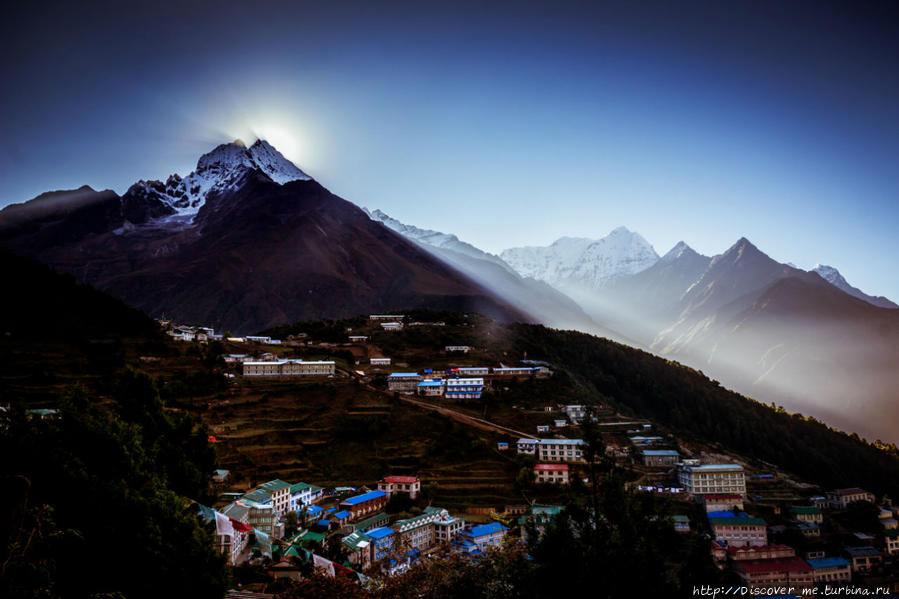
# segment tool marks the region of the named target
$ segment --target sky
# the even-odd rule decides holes
[[[682,239],[707,256],[721,253],[743,235],[775,259],[808,268],[819,262],[836,266],[854,286],[899,301],[899,6],[892,2],[500,2],[314,3],[269,1],[187,2],[16,3],[6,8],[0,28],[0,205],[25,201],[45,191],[89,185],[122,193],[137,180],[189,174],[200,155],[222,142],[263,137],[330,190],[360,206],[380,209],[406,223],[448,232],[490,252],[521,245],[547,245],[562,236],[601,237],[620,224],[640,233],[662,254]]]

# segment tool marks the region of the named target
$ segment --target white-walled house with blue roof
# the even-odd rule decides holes
[[[386,527],[381,527],[369,531],[365,534],[371,539],[371,561],[376,562],[388,557],[393,552],[393,548],[396,537],[396,533],[392,528]]]
[[[485,552],[490,547],[497,548],[501,546],[509,529],[498,522],[483,524],[467,527],[460,532],[454,544],[455,547],[465,553],[471,553],[476,554]]]

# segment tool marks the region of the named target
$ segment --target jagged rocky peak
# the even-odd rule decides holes
[[[241,139],[230,142],[221,144],[199,158],[195,171],[183,178],[176,174],[171,175],[164,183],[160,181],[140,181],[125,192],[126,200],[133,204],[135,199],[142,198],[161,203],[163,207],[154,207],[152,213],[157,215],[182,217],[195,215],[210,196],[237,187],[248,173],[257,169],[278,185],[300,180],[312,179],[265,140],[258,140],[249,148]]]
[[[660,260],[664,262],[670,262],[686,256],[694,255],[698,255],[685,241],[679,241],[676,245],[663,256]]]

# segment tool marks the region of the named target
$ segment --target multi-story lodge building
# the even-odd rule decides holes
[[[517,441],[517,452],[521,454],[534,455],[542,462],[583,462],[583,440],[579,439],[530,439],[522,438]]]
[[[819,524],[823,523],[823,513],[820,508],[812,506],[791,506],[791,512],[795,520],[808,523]]]
[[[849,547],[845,549],[847,555],[851,564],[853,572],[860,573],[867,573],[876,566],[880,565],[883,560],[882,556],[878,550],[872,546],[864,546],[860,547]]]
[[[388,390],[397,392],[412,393],[416,391],[418,385],[422,380],[422,376],[417,373],[392,373],[387,378]]]
[[[390,322],[381,322],[381,326],[383,330],[388,331],[395,331],[402,330],[404,327],[403,322],[399,321],[394,321]]]
[[[470,377],[485,376],[489,374],[489,367],[460,367],[452,370],[457,373],[461,376]]]
[[[462,551],[467,553],[482,552],[486,551],[489,547],[497,547],[501,546],[508,530],[508,528],[499,523],[493,523],[478,525],[468,528],[463,529],[459,534],[457,540],[458,546]]]
[[[827,503],[831,508],[841,510],[846,509],[850,503],[860,501],[873,503],[875,499],[874,495],[871,493],[859,488],[844,488],[826,492],[826,499]]]
[[[246,361],[242,364],[244,376],[291,376],[314,375],[331,375],[335,374],[336,363],[332,361],[307,361],[291,359],[271,361]]]
[[[709,521],[717,540],[725,542],[728,547],[739,546],[762,546],[767,545],[767,525],[764,519],[751,517],[710,517]]]
[[[583,454],[584,441],[580,439],[544,439],[539,441],[537,448],[537,457],[540,462],[580,462],[584,461]]]
[[[421,396],[435,397],[439,397],[443,395],[445,387],[443,379],[425,379],[418,383],[416,388],[417,394]]]
[[[399,493],[407,494],[412,500],[416,499],[421,490],[421,480],[415,476],[388,476],[377,482],[378,490],[382,491],[389,497],[394,494]]]
[[[451,515],[447,512],[446,514],[442,514],[440,518],[434,522],[435,539],[437,543],[450,543],[463,529],[465,525],[465,520]]]
[[[545,484],[569,484],[569,466],[566,464],[557,464],[536,464],[533,469],[536,483]]]
[[[377,321],[403,321],[406,316],[402,315],[374,314],[369,316],[370,320]]]
[[[746,490],[744,468],[737,464],[707,464],[705,465],[686,465],[681,467],[678,474],[679,481],[687,493],[696,496],[708,494],[737,494],[744,497]]]
[[[407,519],[399,520],[393,523],[392,527],[396,532],[405,549],[417,549],[421,551],[428,549],[438,542],[434,525],[445,517],[449,517],[448,510],[429,506],[424,509],[422,514]]]
[[[345,509],[350,511],[354,520],[358,518],[380,510],[386,505],[388,497],[384,491],[376,490],[348,498],[340,502],[340,508]]]
[[[355,343],[364,343],[368,341],[368,336],[364,335],[350,335],[348,338],[350,342]]]
[[[787,545],[778,545],[746,546],[734,547],[728,547],[727,554],[730,559],[735,561],[773,559],[790,557],[794,557],[796,553],[794,548]]]
[[[449,379],[446,381],[445,396],[448,399],[480,399],[484,385],[484,378],[459,378],[457,379]]]
[[[824,558],[806,560],[812,569],[814,577],[815,583],[848,583],[851,577],[851,565],[845,558],[839,557]]]
[[[347,549],[349,562],[356,566],[362,570],[368,569],[371,563],[371,548],[372,540],[366,533],[356,531],[346,536],[341,541]]]
[[[707,512],[712,512],[726,510],[744,510],[743,496],[739,494],[704,494],[699,496]]]
[[[288,507],[289,511],[300,512],[304,506],[310,505],[321,498],[323,489],[314,485],[302,482],[290,485],[290,499]]]
[[[283,514],[289,509],[291,497],[291,484],[279,479],[266,482],[258,487],[268,492],[271,496],[271,503],[276,514]]]
[[[389,366],[391,363],[391,358],[383,357],[379,357],[375,358],[370,358],[369,362],[373,366]]]
[[[899,529],[890,529],[884,531],[883,536],[884,534],[885,548],[886,552],[891,555],[899,554]]]
[[[654,467],[671,466],[677,463],[680,457],[679,453],[675,450],[643,450],[642,455],[644,465]]]
[[[371,562],[377,562],[389,556],[393,551],[394,544],[396,537],[395,531],[391,528],[385,527],[376,528],[369,531],[365,534],[371,539]]]
[[[510,377],[523,376],[531,376],[540,373],[540,367],[498,367],[492,369],[492,374],[495,376],[506,376]]]
[[[466,345],[449,345],[445,347],[445,352],[449,353],[453,353],[457,352],[462,353],[468,353],[471,349],[471,347]]]
[[[813,568],[799,556],[772,559],[748,560],[734,562],[734,569],[745,585],[752,588],[792,587],[798,589],[812,588],[815,581]]]

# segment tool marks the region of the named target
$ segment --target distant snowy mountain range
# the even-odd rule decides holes
[[[899,308],[899,305],[882,296],[872,296],[849,284],[837,269],[831,266],[818,264],[811,271],[817,273],[823,278],[830,283],[848,294],[863,300],[876,306],[888,308]]]
[[[545,281],[556,286],[565,287],[580,285],[597,289],[618,276],[635,274],[655,264],[660,258],[651,245],[641,236],[623,227],[618,227],[601,239],[563,237],[547,247],[523,247],[504,250],[500,257],[521,274]]]
[[[835,268],[819,266],[809,272],[772,259],[743,237],[717,257],[702,256],[682,241],[660,257],[642,236],[621,226],[599,239],[563,237],[549,246],[509,248],[496,257],[458,239],[455,235],[419,229],[374,210],[369,215],[471,275],[471,267],[451,257],[464,255],[471,263],[492,265],[473,277],[490,289],[504,288],[499,295],[522,310],[536,303],[535,294],[521,284],[525,281],[541,281],[577,302],[590,318],[608,331],[605,335],[696,367],[761,400],[776,403],[823,418],[831,424],[875,438],[895,439],[899,415],[893,407],[899,374],[899,306],[884,298],[870,296],[849,285]],[[511,267],[521,276],[514,287],[498,284]],[[551,315],[553,304],[541,306]]]

